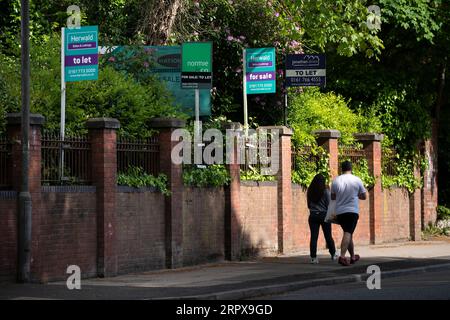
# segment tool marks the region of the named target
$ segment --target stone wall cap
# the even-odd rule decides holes
[[[331,129],[326,129],[322,130],[317,130],[313,131],[313,134],[315,134],[317,138],[326,138],[337,139],[341,137],[341,134],[339,130]]]
[[[6,118],[7,124],[10,125],[19,125],[21,124],[22,114],[20,113],[7,113]],[[43,125],[45,121],[45,117],[43,115],[39,114],[35,114],[31,113],[29,117],[30,121],[30,125]]]
[[[260,187],[264,186],[273,187],[278,185],[278,182],[276,181],[257,181],[247,180],[245,181],[240,181],[240,185],[244,187]]]
[[[90,129],[119,129],[120,127],[120,123],[117,119],[113,118],[102,117],[100,118],[93,118],[89,119],[86,123],[87,128]]]
[[[153,128],[180,128],[185,127],[186,121],[178,118],[154,118],[152,119],[151,119],[149,125]]]
[[[267,130],[280,130],[280,135],[283,136],[291,136],[293,135],[293,131],[292,129],[285,126],[261,126],[260,128],[259,126],[257,130],[262,130],[260,129]]]
[[[384,135],[383,134],[375,133],[356,133],[358,134],[354,134],[355,139],[356,139],[359,141],[382,141],[384,137]]]

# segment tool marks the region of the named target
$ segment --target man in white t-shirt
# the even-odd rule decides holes
[[[355,255],[354,250],[353,236],[359,217],[359,200],[366,200],[367,196],[367,192],[360,178],[352,174],[352,165],[350,161],[346,161],[341,164],[342,174],[334,179],[331,188],[331,199],[336,201],[336,207],[335,211],[337,220],[344,232],[341,244],[341,254],[338,261],[341,265],[348,266],[359,260],[359,255]],[[344,257],[348,249],[350,255],[350,259]]]

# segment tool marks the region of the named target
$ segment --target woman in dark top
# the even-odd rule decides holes
[[[335,244],[332,235],[332,228],[330,223],[324,222],[330,201],[330,192],[327,187],[325,178],[321,174],[317,174],[313,179],[307,191],[307,202],[310,213],[308,220],[311,234],[310,241],[310,255],[312,264],[316,264],[319,262],[317,256],[317,243],[320,227],[321,225],[326,241],[332,260],[337,259]]]

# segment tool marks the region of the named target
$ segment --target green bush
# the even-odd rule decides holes
[[[261,182],[266,181],[275,181],[276,177],[272,175],[262,175],[259,170],[252,168],[254,169],[246,170],[241,170],[240,173],[240,177],[241,181],[257,181]]]
[[[79,134],[85,131],[85,120],[94,117],[110,117],[117,118],[121,124],[120,134],[127,136],[146,137],[151,134],[151,130],[148,126],[148,119],[159,116],[183,116],[171,106],[172,102],[171,97],[165,86],[155,78],[148,77],[145,84],[141,84],[132,77],[115,70],[111,66],[99,65],[99,79],[95,81],[84,81],[67,83],[66,96],[66,132]],[[59,130],[60,114],[60,44],[58,36],[54,35],[31,47],[31,108],[32,112],[43,114],[46,119],[45,128],[51,131]],[[9,57],[0,53],[0,103],[0,111],[3,115],[7,112],[18,112],[20,108],[20,59],[15,57]]]
[[[186,166],[183,171],[183,181],[186,186],[195,187],[221,187],[229,184],[230,180],[229,174],[224,165],[214,164],[216,165],[209,165],[204,168],[199,168],[195,166]]]
[[[450,219],[450,208],[448,208],[444,206],[438,206],[437,209],[437,219],[440,220],[445,220]]]
[[[388,189],[392,187],[396,187],[405,188],[411,193],[417,189],[422,187],[422,178],[415,177],[414,172],[414,167],[420,159],[419,155],[414,156],[405,154],[403,157],[399,157],[398,163],[396,165],[396,175],[392,176],[383,173],[381,179],[382,177],[382,186],[384,189]]]
[[[426,240],[433,237],[440,236],[450,236],[450,228],[447,227],[441,228],[437,226],[430,223],[422,232],[422,237],[425,241]]]
[[[119,172],[117,178],[117,184],[121,186],[128,186],[137,188],[144,187],[153,187],[155,188],[165,195],[170,195],[170,192],[168,188],[168,182],[167,178],[164,174],[160,174],[156,177],[147,173],[140,167],[131,167],[125,172]]]
[[[313,144],[310,149],[311,149],[310,155],[306,154],[296,154],[294,159],[295,163],[295,168],[292,172],[291,178],[292,182],[300,185],[304,187],[308,187],[316,174],[322,174],[326,179],[329,183],[330,178],[329,165],[329,155],[323,148]]]
[[[370,174],[367,159],[362,159],[353,164],[353,168],[352,170],[354,175],[360,178],[366,188],[370,188],[374,186],[377,178]]]
[[[374,115],[370,116],[361,115],[353,112],[347,105],[346,101],[343,97],[332,92],[323,93],[317,88],[304,89],[301,93],[294,89],[290,95],[290,103],[289,107],[288,120],[294,131],[293,139],[296,145],[311,145],[315,144],[315,137],[312,131],[322,129],[335,129],[340,131],[341,135],[340,142],[346,145],[354,143],[353,133],[372,131],[379,128],[377,123],[377,119]]]

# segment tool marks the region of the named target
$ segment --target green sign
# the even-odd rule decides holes
[[[190,42],[182,44],[181,81],[181,87],[184,89],[212,88],[212,42]]]
[[[86,26],[72,29],[63,28],[64,55],[64,59],[65,81],[68,82],[88,80],[98,80],[98,26]]]

